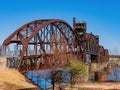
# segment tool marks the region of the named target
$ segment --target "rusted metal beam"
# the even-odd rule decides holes
[[[12,43],[16,43],[18,46],[21,45],[22,45],[22,49],[20,52],[20,59],[18,67],[18,69],[23,70],[28,70],[44,68],[45,69],[53,67],[59,66],[58,63],[60,63],[58,58],[55,56],[60,55],[61,51],[65,56],[69,55],[68,56],[72,55],[80,60],[83,60],[84,64],[86,61],[86,54],[92,55],[91,56],[92,58],[97,60],[98,61],[102,60],[103,58],[105,62],[108,58],[108,50],[99,45],[99,37],[91,33],[86,33],[86,24],[85,22],[81,23],[76,23],[74,19],[73,22],[74,20],[73,30],[70,25],[65,22],[65,21],[57,19],[47,19],[43,20],[36,20],[26,24],[21,27],[11,34],[8,38],[4,40],[3,45],[6,46]],[[32,49],[30,50],[29,51],[29,46]],[[39,62],[39,67],[38,65]],[[26,65],[27,63],[27,67]],[[44,67],[43,65],[44,63]]]

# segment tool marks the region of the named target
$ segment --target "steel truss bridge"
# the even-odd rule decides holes
[[[73,58],[82,62],[85,63],[89,61],[92,62],[106,62],[108,59],[108,50],[103,47],[104,46],[99,45],[99,36],[91,33],[86,33],[86,24],[85,22],[81,23],[76,22],[75,17],[73,20],[73,28],[67,23],[65,21],[57,19],[53,19],[37,20],[30,22],[26,24],[19,28],[14,32],[7,38],[4,40],[3,44],[4,46],[8,46],[10,44],[15,43],[19,49],[19,62],[17,66],[18,70],[21,71],[25,71],[39,69],[47,69],[65,66],[71,59],[72,58]]]

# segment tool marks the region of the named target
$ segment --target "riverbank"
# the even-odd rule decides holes
[[[85,83],[77,84],[72,86],[72,89],[71,88],[71,86],[69,85],[65,86],[67,85],[63,85],[64,89],[64,90],[116,90],[120,90],[120,82],[97,82],[93,83]]]
[[[82,83],[74,85],[73,84],[71,89],[71,85],[66,84],[59,86],[60,85],[56,85],[55,90],[120,90],[120,82],[96,82],[92,83],[86,82],[87,83]],[[52,86],[51,88],[45,90],[52,90]],[[61,88],[61,89],[58,88],[62,87]]]
[[[26,76],[24,76],[16,70],[14,69],[2,69],[4,70],[0,70],[0,90],[18,90],[22,89],[29,90],[35,90],[33,89],[38,90],[37,88],[39,88],[31,82],[31,81],[26,78],[24,77]]]

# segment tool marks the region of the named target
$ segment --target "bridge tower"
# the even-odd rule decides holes
[[[79,48],[80,53],[79,51],[81,59],[83,62],[86,62],[86,56],[85,51],[86,45],[85,47],[86,43],[85,45],[86,39],[86,35],[85,37],[86,33],[86,22],[80,22],[82,23],[78,22],[74,17],[73,20],[73,29],[77,37],[75,40],[76,44],[78,44],[78,47],[76,48]],[[77,40],[76,41],[76,39],[77,39]],[[77,41],[78,41],[78,42],[77,43]]]

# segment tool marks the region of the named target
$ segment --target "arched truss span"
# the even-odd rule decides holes
[[[10,44],[11,43],[17,43],[18,46],[20,46],[20,61],[22,61],[24,56],[35,55],[36,57],[41,53],[53,53],[55,49],[59,50],[63,50],[67,52],[71,51],[70,50],[74,51],[73,42],[74,37],[78,38],[77,37],[73,31],[73,29],[65,22],[61,20],[56,20],[52,19],[54,20],[36,20],[24,25],[18,29],[13,33],[5,40],[4,39],[3,45],[6,46]],[[20,63],[19,64],[20,66]]]
[[[107,62],[109,59],[109,54],[108,49],[104,49],[104,47],[100,45],[98,48],[98,61],[102,63],[105,62]]]
[[[98,37],[92,34],[86,33],[86,53],[96,55],[98,50],[99,41],[97,40],[99,40]]]

